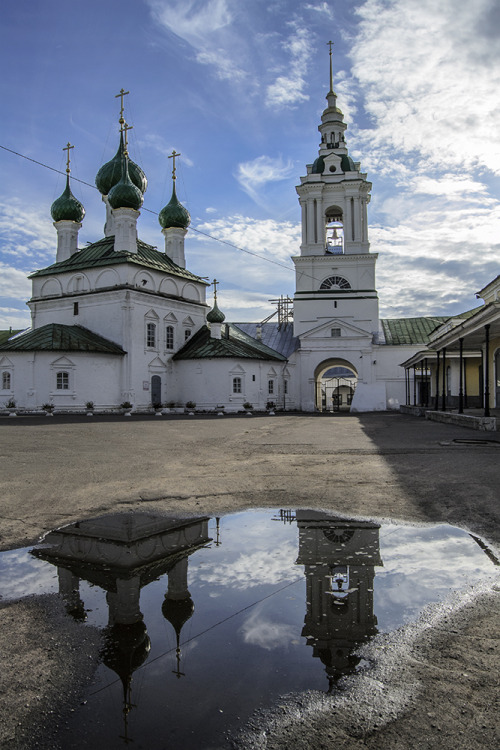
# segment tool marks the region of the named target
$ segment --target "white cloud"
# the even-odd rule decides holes
[[[47,218],[46,208],[27,208],[19,198],[13,198],[2,196],[0,203],[0,236],[1,252],[4,257],[9,255],[26,260],[41,256],[47,258],[55,256],[56,236],[52,223]]]
[[[274,158],[263,155],[251,161],[241,163],[238,165],[235,177],[243,189],[253,200],[259,204],[263,199],[259,192],[267,184],[271,182],[278,182],[289,178],[294,174],[295,170],[293,163],[289,160],[285,163],[281,157]]]
[[[288,645],[291,641],[297,637],[297,632],[295,628],[288,624],[284,623],[278,623],[270,620],[263,615],[263,606],[259,605],[244,622],[240,629],[245,643],[258,646],[268,651],[278,648],[282,648]]]
[[[144,136],[139,142],[139,146],[142,147],[149,148],[169,158],[175,149],[171,144],[167,144],[164,138],[157,134],[149,133]],[[189,167],[193,167],[193,161],[188,157],[183,149],[178,158],[182,158],[182,163]],[[176,159],[176,166],[178,166],[178,162]],[[169,161],[170,169],[172,164]]]
[[[282,42],[282,47],[290,53],[290,60],[286,68],[287,72],[276,77],[273,83],[268,85],[266,93],[266,105],[270,108],[280,107],[291,108],[300,103],[308,100],[309,96],[304,93],[308,65],[313,47],[310,30],[298,26],[292,21],[290,25],[294,28],[293,34]]]
[[[246,71],[238,67],[235,54],[229,52],[234,44],[233,32],[231,27],[234,19],[226,0],[208,0],[201,2],[194,0],[147,0],[152,12],[153,17],[157,23],[189,44],[196,52],[196,59],[199,63],[213,67],[219,79],[240,82],[247,77]]]
[[[494,23],[494,3],[490,0],[478,0],[473,3],[458,3],[454,0],[445,0],[437,4],[432,0],[368,0],[357,10],[361,20],[352,50],[353,74],[362,88],[366,111],[372,119],[373,127],[362,134],[365,147],[392,161],[395,153],[418,156],[418,169],[470,168],[477,164],[500,174],[500,131],[496,125],[500,114],[500,104],[496,95],[500,84],[500,66],[494,63],[499,58],[498,35],[487,28],[489,16]]]
[[[305,10],[309,10],[320,13],[325,14],[329,19],[333,20],[334,17],[332,8],[325,2],[317,5],[307,4],[304,7]]]

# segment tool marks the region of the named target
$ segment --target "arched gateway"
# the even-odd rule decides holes
[[[317,410],[333,412],[350,410],[350,407],[356,386],[358,373],[351,363],[341,358],[332,358],[322,362],[316,367],[314,376],[315,382],[315,405]]]

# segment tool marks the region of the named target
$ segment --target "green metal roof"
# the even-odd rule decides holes
[[[397,345],[427,343],[430,335],[436,328],[449,319],[449,316],[434,316],[432,317],[406,318],[394,319],[382,319],[381,323],[385,339],[386,345]]]
[[[286,357],[250,336],[237,327],[230,324],[223,324],[221,328],[221,339],[211,338],[209,327],[203,326],[172,358],[178,360],[187,359],[237,358],[286,361]]]
[[[0,330],[0,345],[1,345],[5,342],[11,337],[19,333],[22,329],[14,330],[10,329],[8,330]]]
[[[0,351],[66,351],[97,352],[122,355],[126,352],[117,344],[81,326],[76,325],[72,326],[53,323],[35,329],[31,329],[11,340],[0,344]]]
[[[40,270],[35,271],[30,278],[106,266],[111,266],[124,263],[128,263],[157,270],[188,279],[207,285],[209,283],[196,275],[174,263],[169,257],[141,240],[137,240],[138,253],[114,252],[114,235],[90,244],[77,252],[69,258]]]

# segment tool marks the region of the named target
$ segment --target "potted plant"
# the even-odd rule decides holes
[[[276,405],[274,401],[268,401],[266,405],[266,408],[270,416],[274,416],[275,414],[275,409]]]
[[[86,413],[88,417],[93,416],[94,408],[94,402],[92,401],[87,401],[86,404]]]
[[[5,403],[4,407],[9,411],[9,416],[17,416],[16,405],[16,401],[12,398],[11,398]]]
[[[161,416],[163,412],[163,404],[160,402],[154,402],[152,405],[153,408],[156,416]]]
[[[125,401],[120,404],[120,406],[123,416],[128,417],[130,417],[133,406],[129,401]]]
[[[53,416],[53,413],[54,407],[53,403],[48,402],[44,404],[43,404],[41,408],[45,413],[46,416]]]
[[[193,401],[187,401],[185,405],[187,411],[190,415],[194,415],[194,410],[196,406],[196,403]]]
[[[253,404],[249,402],[245,402],[243,405],[244,411],[245,409],[246,414],[252,416],[253,408]]]

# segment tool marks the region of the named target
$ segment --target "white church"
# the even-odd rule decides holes
[[[408,400],[409,386],[402,363],[418,361],[428,349],[429,336],[446,318],[380,319],[375,277],[377,254],[370,251],[367,211],[372,185],[348,152],[345,137],[346,126],[334,92],[330,57],[330,87],[319,127],[319,154],[296,187],[302,214],[302,244],[295,258],[296,279],[294,300],[280,300],[277,322],[229,323],[217,305],[216,284],[207,304],[207,282],[187,269],[184,242],[190,221],[189,213],[176,198],[174,151],[172,200],[158,214],[165,249],[156,249],[139,239],[138,222],[147,182],[143,170],[129,159],[122,98],[119,147],[115,156],[100,169],[95,179],[107,211],[103,238],[79,249],[78,234],[86,211],[70,190],[69,148],[66,189],[50,208],[58,238],[55,263],[32,274],[31,329],[0,338],[0,404],[14,404],[18,410],[35,411],[49,404],[57,411],[83,411],[90,401],[96,412],[118,410],[122,404],[131,404],[134,412],[146,412],[161,406],[184,407],[188,402],[200,410],[235,411],[272,408],[309,412],[338,410],[365,411],[396,409]]]

